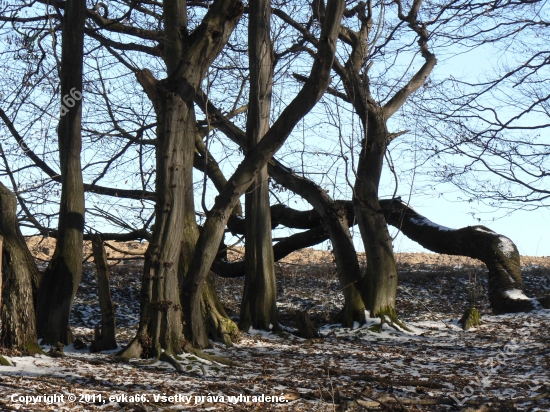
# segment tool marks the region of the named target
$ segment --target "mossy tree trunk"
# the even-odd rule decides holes
[[[272,241],[271,222],[267,165],[264,165],[254,179],[252,184],[245,196],[246,238],[245,245],[245,282],[240,315],[239,327],[246,332],[251,327],[268,331],[278,327],[276,299],[276,284]],[[271,9],[269,0],[260,0],[250,2],[248,38],[250,83],[249,106],[247,120],[247,152],[253,149],[262,138],[269,127],[273,73],[273,54],[270,30]]]
[[[8,348],[17,348],[26,353],[34,353],[38,347],[37,341],[35,309],[33,287],[39,277],[39,271],[20,231],[16,214],[16,199],[13,193],[0,182],[0,234],[3,238],[3,245],[1,251],[0,310],[1,321],[0,344]]]
[[[61,184],[61,193],[57,241],[53,256],[42,278],[38,295],[37,316],[37,325],[38,335],[45,342],[54,344],[58,342],[70,344],[69,319],[74,297],[82,277],[82,255],[85,203],[80,157],[82,143],[81,130],[82,101],[76,92],[82,94],[83,51],[86,4],[85,0],[67,1],[63,18],[61,69],[61,116],[58,129]]]
[[[433,252],[454,255],[466,256],[481,260],[487,267],[489,271],[488,277],[489,301],[494,314],[520,312],[525,312],[540,308],[547,299],[536,300],[528,298],[523,291],[520,256],[516,246],[509,238],[499,234],[484,226],[470,226],[455,230],[437,225],[419,214],[398,199],[380,201],[389,223],[400,229],[406,236]]]

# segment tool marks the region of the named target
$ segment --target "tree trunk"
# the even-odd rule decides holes
[[[38,279],[39,273],[34,260],[19,229],[16,213],[16,197],[0,182],[0,235],[3,239],[3,245],[1,249],[0,284],[0,312],[1,318],[0,345],[9,348],[17,348],[23,352],[33,354],[40,350],[37,341],[35,309],[33,287],[34,279]]]
[[[387,142],[388,135],[382,110],[379,110],[375,119],[371,113],[368,123],[366,137],[359,160],[353,202],[358,225],[360,230],[367,258],[367,266],[366,273],[361,285],[363,298],[371,317],[387,316],[393,321],[397,320],[395,308],[398,278],[396,265],[391,238],[389,234],[386,222],[378,201],[378,194],[379,184]]]
[[[116,317],[110,291],[110,272],[103,242],[100,235],[95,235],[92,241],[92,246],[94,261],[96,267],[98,283],[98,295],[101,314],[101,330],[96,326],[96,336],[90,347],[90,352],[99,352],[105,350],[110,350],[118,348],[116,341]]]
[[[84,190],[80,160],[81,144],[81,120],[82,108],[81,99],[74,97],[82,94],[83,45],[86,4],[84,0],[67,1],[63,22],[61,74],[61,118],[59,124],[59,147],[61,180],[62,186],[59,215],[58,233],[55,252],[42,278],[38,297],[37,316],[38,336],[43,338],[43,342],[69,344],[71,338],[69,332],[69,318],[73,302],[82,274],[82,251],[85,207]]]
[[[317,56],[312,68],[311,75],[305,85],[257,145],[246,156],[215,201],[201,232],[185,284],[184,307],[186,335],[194,346],[204,347],[209,345],[204,326],[200,314],[201,310],[200,299],[202,287],[217,253],[229,217],[239,198],[250,187],[255,177],[284,142],[296,124],[319,100],[330,82],[330,70],[334,57],[336,42],[340,27],[340,22],[345,5],[342,0],[329,0],[327,8],[326,18],[323,23]]]
[[[182,311],[180,293],[197,237],[193,193],[193,167],[196,131],[196,122],[193,102],[195,90],[199,90],[207,70],[222,49],[240,18],[243,8],[240,0],[217,0],[212,4],[202,22],[193,32],[192,37],[187,34],[187,13],[185,0],[169,0],[163,2],[164,10],[165,46],[164,52],[168,78],[158,82],[147,69],[136,73],[136,77],[153,103],[157,117],[156,174],[156,218],[153,233],[146,255],[142,285],[141,316],[137,336],[119,355],[124,358],[144,356],[149,357],[168,356],[182,352],[183,337],[182,330]],[[196,316],[195,321],[203,324],[202,311],[189,315]]]
[[[419,214],[399,200],[380,200],[381,204],[389,223],[398,228],[408,237],[433,252],[454,255],[466,256],[481,260],[487,267],[489,271],[488,277],[489,299],[494,314],[521,312],[526,312],[542,307],[541,303],[546,302],[546,299],[537,300],[528,298],[523,291],[519,252],[513,242],[505,236],[498,234],[484,226],[470,226],[455,230],[435,224]]]
[[[278,327],[276,299],[276,285],[272,239],[267,165],[265,165],[256,176],[245,197],[246,237],[245,248],[245,283],[241,307],[239,327],[246,332],[251,326],[256,329],[270,330]],[[247,121],[247,152],[254,148],[269,128],[273,70],[272,47],[270,35],[270,21],[271,13],[269,0],[258,0],[250,3],[248,36],[249,46],[250,88],[249,107]]]

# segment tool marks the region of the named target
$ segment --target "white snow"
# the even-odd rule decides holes
[[[511,240],[504,236],[499,236],[499,248],[503,253],[508,258],[512,256],[512,255],[516,250],[515,246]]]
[[[487,230],[479,227],[476,227],[475,230],[480,232],[492,234],[493,234],[497,233],[487,228]]]
[[[504,292],[505,296],[511,299],[518,300],[532,300],[526,296],[520,289],[512,289]]]
[[[427,226],[436,228],[441,231],[451,231],[456,230],[443,226],[439,225],[433,222],[426,218],[422,217],[414,217],[416,218],[411,218],[410,221],[415,224],[422,226]]]

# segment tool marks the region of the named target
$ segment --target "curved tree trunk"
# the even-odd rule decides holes
[[[314,221],[308,220],[312,217],[310,212],[302,212],[290,209],[282,205],[276,205],[271,208],[272,228],[280,223],[290,227],[306,229],[312,229],[311,233],[296,234],[282,244],[280,242],[274,246],[275,261],[283,258],[285,253],[291,253],[293,246],[304,245],[296,248],[312,246],[319,243],[318,239],[330,237],[335,255],[339,280],[345,299],[345,305],[341,314],[342,322],[347,326],[352,326],[354,322],[365,323],[365,307],[356,284],[361,278],[361,271],[349,229],[349,210],[343,211],[341,202],[335,201],[320,187],[308,179],[297,175],[274,159],[268,162],[268,169],[271,176],[276,182],[306,199],[318,211]],[[214,115],[217,127],[243,149],[246,145],[246,138],[244,133],[224,116],[219,110],[201,96],[196,96],[196,102],[205,110]],[[229,264],[218,262],[212,270],[225,277],[239,277],[243,275],[240,263],[233,263]],[[245,220],[232,217],[228,223],[228,229],[234,233],[244,233]],[[325,225],[325,229],[317,227],[321,221]],[[325,231],[330,234],[325,237],[321,234]],[[344,214],[348,216],[348,223],[343,218]]]
[[[353,201],[355,213],[363,242],[367,258],[367,267],[365,276],[360,285],[365,303],[371,317],[388,316],[393,322],[397,320],[395,308],[398,278],[396,265],[391,238],[389,234],[386,222],[378,201],[378,190],[387,144],[388,133],[385,122],[383,111],[381,110],[369,117],[366,139],[359,160]]]
[[[16,215],[16,199],[13,193],[0,182],[0,234],[3,238],[3,246],[1,250],[0,308],[1,320],[0,345],[9,348],[17,348],[26,353],[35,353],[39,349],[37,340],[34,297],[35,293],[33,285],[39,279],[39,271],[20,231]]]
[[[246,332],[251,326],[256,329],[269,330],[278,328],[276,299],[277,295],[272,240],[267,165],[264,165],[255,178],[245,197],[246,236],[245,249],[245,282],[240,314],[239,327]],[[248,35],[250,79],[249,108],[247,118],[247,153],[254,148],[269,128],[273,70],[273,54],[270,29],[271,8],[269,0],[258,0],[250,2]]]
[[[38,335],[45,342],[55,344],[59,342],[66,344],[70,343],[69,319],[74,297],[82,277],[82,254],[85,207],[84,190],[80,158],[82,141],[81,132],[82,99],[75,99],[75,91],[82,92],[84,26],[86,13],[86,0],[76,0],[67,3],[63,19],[61,75],[61,117],[58,128],[61,183],[62,183],[57,240],[54,254],[41,280],[37,308],[37,323]],[[74,103],[72,107],[69,98]]]
[[[389,224],[398,228],[408,237],[433,252],[454,255],[466,256],[480,260],[486,265],[489,271],[488,277],[489,299],[494,314],[521,312],[526,312],[542,307],[541,302],[527,297],[523,292],[522,277],[520,267],[520,255],[514,243],[508,238],[495,232],[484,226],[470,226],[455,230],[437,225],[419,214],[398,199],[380,201]],[[547,298],[543,300],[547,307]]]

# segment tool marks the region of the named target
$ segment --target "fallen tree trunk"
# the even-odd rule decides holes
[[[408,237],[431,251],[444,254],[466,256],[480,260],[486,265],[489,271],[488,277],[489,299],[494,314],[521,312],[526,312],[543,308],[542,302],[548,308],[548,299],[530,299],[523,292],[522,276],[520,268],[520,256],[516,246],[509,238],[499,234],[484,226],[470,226],[459,229],[453,229],[437,225],[419,214],[398,199],[380,200],[381,207],[388,223],[398,228]]]

